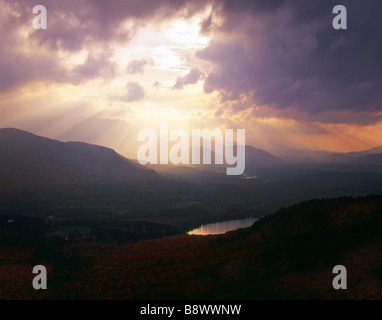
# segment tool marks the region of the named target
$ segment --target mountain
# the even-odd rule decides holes
[[[362,164],[378,165],[382,165],[382,153],[378,153],[376,154],[369,154],[365,156],[363,156],[359,158],[359,162],[364,163]]]
[[[159,175],[152,170],[149,170],[130,161],[113,150],[105,147],[79,142],[62,142],[38,136],[18,129],[7,128],[5,129],[0,129],[0,177],[9,178],[30,179],[36,182],[48,182],[52,183],[73,182],[84,182],[95,181],[99,182],[124,181],[142,181],[148,179],[159,178]]]
[[[382,146],[377,146],[377,147],[362,151],[358,152],[353,152],[345,153],[345,155],[352,157],[361,157],[369,155],[377,154],[381,154],[382,152]]]
[[[226,167],[233,167],[237,164],[229,166],[225,160],[225,150],[223,147],[223,164],[215,164],[216,153],[213,150],[206,148],[206,152],[211,153],[211,164],[203,164],[203,148],[200,146],[200,164],[192,164],[192,155],[197,149],[191,147],[189,150],[189,164],[174,165],[170,163],[168,164],[148,164],[147,167],[152,169],[159,173],[172,178],[190,181],[197,183],[240,183],[252,176],[245,171],[245,175],[230,176],[226,174]],[[245,148],[245,167],[251,171],[259,169],[271,169],[285,167],[289,164],[289,162],[281,159],[263,150],[246,145]],[[237,156],[236,145],[233,148],[233,153],[235,157]]]
[[[119,153],[125,155],[129,158],[136,157],[136,152],[134,152],[137,148],[138,142],[132,137],[136,137],[137,133],[134,127],[121,120],[113,119],[103,119],[95,117],[90,117],[58,135],[57,139],[61,141],[79,141],[98,145],[107,146],[115,150]]]
[[[379,156],[382,152],[382,146],[378,146],[367,150],[355,152],[342,153],[336,152],[332,152],[320,150],[296,149],[289,149],[277,150],[276,155],[282,159],[287,159],[290,163],[305,164],[311,163],[334,164],[361,165],[382,165],[381,156]]]
[[[321,160],[331,154],[331,152],[327,151],[317,150],[313,150],[297,148],[289,148],[287,149],[281,149],[274,152],[276,156],[281,157],[279,158],[284,159],[293,162],[305,162],[316,161]]]
[[[382,145],[374,148],[366,150],[356,152],[340,153],[332,153],[321,159],[327,162],[339,163],[356,164],[373,164],[382,165],[381,157],[377,155],[382,154]]]
[[[281,159],[278,157],[266,151],[249,146],[246,146],[246,166],[251,167],[277,167],[284,166],[288,164],[288,161]]]

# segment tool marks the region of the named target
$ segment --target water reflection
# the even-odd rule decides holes
[[[222,234],[227,232],[230,231],[251,226],[254,222],[258,220],[259,219],[252,217],[248,217],[250,218],[243,219],[239,219],[207,224],[195,229],[188,232],[189,235],[209,235]]]

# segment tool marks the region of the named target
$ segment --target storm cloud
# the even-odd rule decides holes
[[[382,12],[382,2],[374,0],[363,2],[350,0],[345,3],[348,13],[348,30],[335,30],[332,26],[332,9],[335,4],[329,1],[305,1],[301,0],[283,1],[255,1],[226,1],[221,4],[220,12],[223,18],[223,23],[214,29],[215,37],[208,47],[198,52],[196,56],[213,64],[214,68],[207,75],[203,90],[208,93],[219,91],[222,101],[232,101],[236,107],[242,98],[246,100],[245,107],[261,106],[270,110],[288,110],[291,118],[305,114],[314,116],[316,120],[327,122],[342,122],[338,117],[331,119],[327,117],[328,111],[362,113],[362,122],[365,123],[365,115],[369,115],[367,122],[373,122],[381,119],[382,103],[382,43],[382,30],[380,26],[380,16]],[[346,117],[345,121],[351,119],[356,122],[358,117]],[[248,98],[252,98],[252,103],[248,104]]]
[[[0,0],[2,8],[0,15],[0,25],[2,29],[0,48],[2,52],[0,59],[0,94],[30,82],[43,81],[50,83],[66,83],[76,84],[96,78],[109,79],[116,74],[116,66],[112,59],[111,43],[129,43],[139,29],[147,25],[158,25],[175,17],[186,19],[210,6],[211,13],[200,26],[201,32],[210,38],[208,46],[195,54],[197,58],[208,65],[208,69],[192,69],[188,75],[178,78],[173,89],[183,89],[186,85],[196,83],[203,76],[205,93],[218,92],[224,106],[234,113],[253,108],[252,116],[275,116],[309,121],[367,123],[374,123],[382,118],[382,30],[381,26],[382,4],[380,0],[347,0],[345,4],[348,12],[348,30],[334,30],[332,26],[334,1],[278,0],[267,1],[261,0],[212,0],[208,1],[196,0],[133,0],[127,1],[75,0],[61,1],[45,0],[40,3],[48,9],[48,30],[35,30],[31,28],[33,16],[32,11],[35,1]],[[60,53],[78,53],[82,50],[88,51],[84,61],[72,69],[68,68]],[[126,101],[136,101],[144,98],[144,90],[136,81],[128,83]],[[148,60],[133,60],[126,70],[129,74],[142,74]],[[217,115],[223,114],[222,108]]]
[[[95,0],[76,0],[60,1],[46,0],[39,3],[47,8],[47,30],[33,30],[32,23],[34,16],[32,10],[37,2],[30,0],[0,0],[0,26],[2,31],[0,38],[0,49],[2,53],[0,59],[0,93],[25,85],[31,82],[62,83],[76,84],[99,77],[107,79],[115,74],[115,64],[111,61],[112,51],[109,44],[116,43],[122,43],[127,45],[134,36],[137,30],[148,24],[159,24],[174,16],[189,17],[203,8],[202,1],[160,1],[150,0],[142,1],[134,0],[126,1],[118,0],[110,2]],[[84,50],[89,52],[88,57],[73,70],[66,66],[66,62],[62,57],[64,53],[76,54]],[[129,71],[140,73],[143,66],[139,64]]]

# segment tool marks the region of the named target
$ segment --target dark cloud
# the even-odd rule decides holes
[[[25,84],[31,81],[45,81],[48,79],[55,82],[62,82],[66,77],[65,73],[67,71],[58,64],[58,59],[55,59],[47,55],[34,56],[21,53],[14,53],[4,50],[0,56],[0,94],[14,88]]]
[[[59,57],[55,54],[42,53],[36,54],[9,51],[3,50],[4,55],[0,55],[0,93],[25,85],[31,82],[43,82],[64,83],[79,84],[85,81],[100,77],[104,79],[109,79],[115,75],[115,63],[108,60],[108,55],[89,55],[83,64],[78,65],[74,70],[69,70],[62,65]]]
[[[34,36],[42,45],[46,45],[54,49],[62,49],[72,51],[77,51],[93,42],[112,41],[122,41],[127,42],[133,37],[137,29],[143,26],[147,23],[159,23],[176,15],[185,17],[190,16],[203,9],[206,4],[203,0],[194,1],[180,0],[166,0],[162,1],[152,0],[115,0],[111,1],[95,0],[69,0],[65,1],[45,0],[38,3],[47,7],[48,17],[48,28],[43,32],[35,31]],[[36,5],[36,1],[32,0],[1,0],[25,19],[21,20],[18,17],[15,22],[31,25],[33,17],[32,8]],[[126,21],[132,22],[128,28],[123,25]]]
[[[159,24],[175,16],[184,17],[192,16],[196,12],[203,9],[206,4],[202,1],[170,0],[161,1],[153,0],[116,0],[112,1],[90,0],[69,0],[65,1],[45,0],[38,2],[47,8],[47,30],[33,30],[32,23],[35,14],[31,11],[37,2],[31,0],[0,0],[0,25],[1,29],[0,40],[0,93],[34,81],[52,82],[61,83],[67,82],[75,84],[97,77],[103,77],[108,78],[114,75],[115,65],[110,61],[111,56],[109,44],[115,42],[128,43],[139,28],[144,27],[148,22],[152,25]],[[65,61],[60,60],[60,51],[75,53],[83,49],[92,52],[95,47],[104,51],[102,55],[90,54],[84,64],[79,66],[74,70],[66,70]],[[28,34],[26,39],[21,36],[26,30]],[[140,72],[139,64],[133,71]],[[34,51],[29,53],[27,49],[33,47]]]
[[[132,74],[143,74],[145,66],[152,66],[154,63],[153,59],[149,58],[147,59],[137,59],[130,61],[126,69],[127,73]]]
[[[201,22],[200,29],[200,34],[204,35],[209,33],[210,29],[211,28],[213,24],[212,17],[212,12],[206,19]]]
[[[144,94],[144,89],[136,82],[129,82],[127,85],[128,92],[126,97],[124,101],[129,102],[138,101],[144,98],[145,92]]]
[[[116,64],[108,60],[109,56],[104,54],[97,56],[90,54],[82,65],[80,65],[73,71],[73,75],[74,79],[78,78],[79,80],[86,79],[90,79],[98,77],[101,77],[105,79],[111,79],[115,74]]]
[[[160,88],[161,85],[159,81],[155,81],[152,85],[152,88],[156,89]]]
[[[253,105],[267,105],[277,109],[295,110],[316,116],[318,121],[321,113],[331,110],[344,110],[355,113],[367,111],[372,115],[382,110],[382,41],[382,30],[380,26],[380,18],[382,11],[382,2],[375,0],[364,2],[350,0],[344,3],[348,11],[348,30],[334,30],[332,26],[332,9],[335,4],[327,1],[282,0],[272,1],[250,0],[252,1],[222,1],[220,12],[224,22],[219,28],[220,34],[213,39],[208,47],[197,53],[198,57],[213,63],[214,67],[207,75],[204,86],[205,92],[219,91],[223,100],[239,100],[243,97],[253,96]],[[374,121],[377,117],[370,116],[369,121]],[[329,118],[323,117],[323,121],[331,122]]]
[[[199,70],[195,69],[191,69],[189,73],[186,75],[182,77],[179,77],[173,87],[173,89],[179,89],[179,90],[184,88],[184,86],[197,83],[200,78],[202,77],[202,73]]]
[[[162,0],[116,0],[112,1],[94,0],[70,0],[64,1],[44,0],[38,3],[47,7],[48,15],[48,30],[32,30],[32,9],[37,3],[31,0],[0,0],[1,11],[0,16],[1,37],[0,46],[0,93],[32,81],[44,81],[77,83],[98,77],[112,77],[115,72],[108,46],[113,42],[127,43],[141,27],[163,23],[175,17],[186,18],[204,10],[211,3],[213,11],[201,24],[201,33],[208,33],[211,38],[209,45],[197,53],[197,57],[211,63],[205,77],[204,90],[208,93],[218,91],[223,101],[229,101],[230,107],[235,113],[254,106],[291,117],[313,118],[326,122],[339,122],[342,114],[348,121],[365,123],[376,121],[382,108],[382,30],[380,26],[382,11],[382,2],[378,0],[348,0],[343,3],[348,11],[348,30],[334,30],[332,26],[332,9],[337,3],[319,0],[240,0]],[[101,47],[105,50],[103,55],[90,53],[85,62],[74,70],[66,70],[64,61],[59,60],[58,51],[79,52],[82,48],[92,52],[93,46]],[[196,83],[201,76],[197,69],[193,69],[187,76],[179,78],[173,88],[181,89],[188,84]],[[144,91],[136,82],[128,87],[127,100],[144,96]],[[29,30],[27,41],[42,48],[30,54],[24,48],[24,39],[19,35]],[[133,62],[126,71],[134,73],[141,73],[146,64],[144,59]],[[333,114],[332,121],[328,115]]]
[[[127,93],[117,94],[113,94],[108,97],[112,100],[127,102],[133,102],[138,101],[143,99],[145,95],[145,92],[142,86],[137,82],[128,82],[126,85]]]

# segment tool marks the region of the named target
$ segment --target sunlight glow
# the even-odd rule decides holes
[[[172,27],[168,30],[166,34],[169,39],[176,43],[180,44],[189,48],[203,48],[207,46],[209,42],[209,38],[200,35],[199,30],[199,21],[193,21],[193,24],[183,20],[179,20],[172,23]]]
[[[174,71],[184,71],[186,67],[182,67],[182,63],[180,58],[170,47],[162,45],[158,47],[153,50],[154,56],[159,69],[164,70],[172,69]]]

